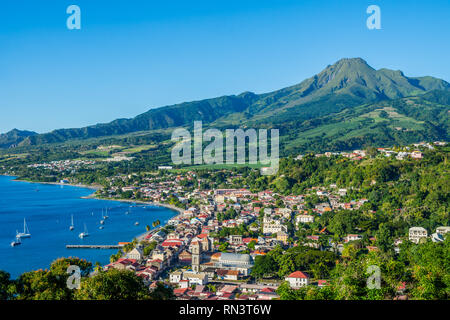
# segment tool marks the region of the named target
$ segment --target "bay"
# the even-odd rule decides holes
[[[146,231],[145,227],[159,218],[162,225],[178,213],[167,208],[143,204],[82,198],[88,196],[95,191],[91,189],[64,185],[39,184],[17,181],[13,181],[15,177],[0,176],[0,269],[11,274],[11,278],[17,278],[21,273],[29,271],[48,268],[52,261],[60,257],[77,257],[85,259],[93,263],[98,262],[103,265],[108,264],[110,255],[116,253],[118,249],[67,249],[66,244],[81,244],[116,245],[120,242],[127,242]],[[32,237],[22,239],[22,244],[12,248],[10,244],[14,239],[17,230],[22,233],[24,217]],[[102,218],[102,209],[105,214],[107,207],[109,219],[104,220],[104,229],[99,229]],[[90,235],[83,239],[78,238],[79,233],[84,231],[84,223]],[[70,232],[71,215],[73,215],[75,229]],[[136,227],[135,222],[140,222]]]

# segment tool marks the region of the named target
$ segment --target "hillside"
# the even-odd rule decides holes
[[[400,71],[384,69],[376,70],[371,67],[361,58],[339,60],[314,76],[296,85],[266,94],[255,94],[250,92],[152,109],[132,119],[118,119],[109,123],[95,125],[77,129],[59,129],[46,134],[30,135],[13,143],[23,146],[57,143],[78,139],[98,138],[184,126],[192,126],[194,120],[202,120],[204,124],[220,128],[239,126],[248,127],[273,127],[281,129],[281,133],[287,142],[285,151],[350,148],[362,146],[373,143],[382,144],[408,143],[424,139],[439,139],[448,140],[449,128],[450,84],[443,80],[427,76],[415,78],[406,76]]]
[[[14,129],[4,134],[0,134],[0,148],[9,148],[15,146],[20,143],[27,138],[38,134],[35,132],[27,131],[23,131],[16,129]]]

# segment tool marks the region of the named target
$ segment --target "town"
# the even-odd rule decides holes
[[[295,290],[305,287],[314,287],[321,290],[329,285],[328,275],[340,257],[349,257],[354,247],[369,253],[380,251],[378,245],[391,246],[395,254],[399,254],[404,242],[419,245],[428,241],[443,242],[450,227],[445,225],[436,227],[431,234],[422,226],[411,226],[406,233],[393,237],[390,243],[384,243],[374,235],[368,236],[361,227],[347,228],[340,225],[333,226],[333,219],[344,218],[354,213],[361,212],[374,216],[377,212],[371,209],[369,198],[353,198],[348,194],[354,194],[355,190],[333,183],[305,188],[301,194],[285,194],[271,190],[252,191],[244,183],[243,174],[236,170],[177,170],[169,166],[160,166],[155,172],[120,174],[107,178],[106,186],[96,192],[96,198],[122,200],[160,205],[175,209],[179,213],[163,226],[154,225],[152,229],[128,243],[122,243],[119,252],[111,257],[111,263],[102,267],[105,272],[112,269],[133,271],[152,291],[160,282],[171,289],[178,300],[263,300],[280,299],[280,287]],[[393,158],[397,161],[420,161],[425,158],[424,153],[446,143],[437,142],[418,144],[408,147],[368,149],[351,152],[315,154],[312,158],[335,158],[354,162],[363,161],[372,157]],[[278,265],[286,263],[280,270],[273,266],[275,258],[290,256],[291,252],[300,255],[306,260],[304,269],[296,269],[295,264],[278,261]],[[67,170],[76,170],[78,166],[90,166],[92,162],[57,162],[52,164],[52,169]],[[395,286],[394,299],[405,299],[408,283],[400,280]],[[47,168],[49,165],[35,164],[32,168]],[[301,155],[294,160],[300,162],[308,157]],[[60,182],[76,183],[68,177]],[[344,225],[346,221],[336,220]],[[378,183],[373,179],[371,185]]]

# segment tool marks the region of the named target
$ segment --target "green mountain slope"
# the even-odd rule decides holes
[[[27,138],[38,134],[35,132],[27,131],[23,131],[16,129],[14,129],[4,134],[0,134],[0,148],[9,148],[15,146]]]
[[[431,77],[414,78],[405,76],[402,72],[385,69],[375,70],[360,58],[340,60],[314,76],[296,85],[269,93],[259,95],[249,92],[241,94],[185,103],[153,109],[132,119],[119,119],[106,124],[100,124],[78,129],[60,129],[49,133],[29,136],[18,142],[21,146],[45,144],[80,139],[97,138],[128,134],[143,131],[152,131],[183,126],[192,126],[194,120],[202,120],[205,126],[224,128],[233,126],[254,127],[272,127],[279,128],[288,141],[287,150],[307,150],[316,146],[323,148],[351,147],[376,142],[389,144],[412,139],[448,139],[448,119],[450,84],[442,80]],[[383,117],[380,121],[380,112]]]

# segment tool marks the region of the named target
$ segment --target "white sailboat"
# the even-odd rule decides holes
[[[81,238],[83,238],[89,236],[87,229],[86,224],[84,224],[84,232],[80,233],[79,236]]]
[[[106,208],[106,213],[103,217],[103,219],[108,219],[109,218],[108,213],[108,208]]]
[[[71,231],[74,230],[73,213],[71,216],[71,224],[69,228]]]
[[[100,219],[100,224],[104,224],[105,220],[104,222],[105,217],[103,213],[103,208],[102,210],[102,214],[101,215],[103,219],[101,221]]]
[[[24,228],[23,232],[17,232],[16,237],[17,238],[30,238],[31,236],[30,232],[29,234],[28,226],[27,228],[25,217],[24,220]]]

